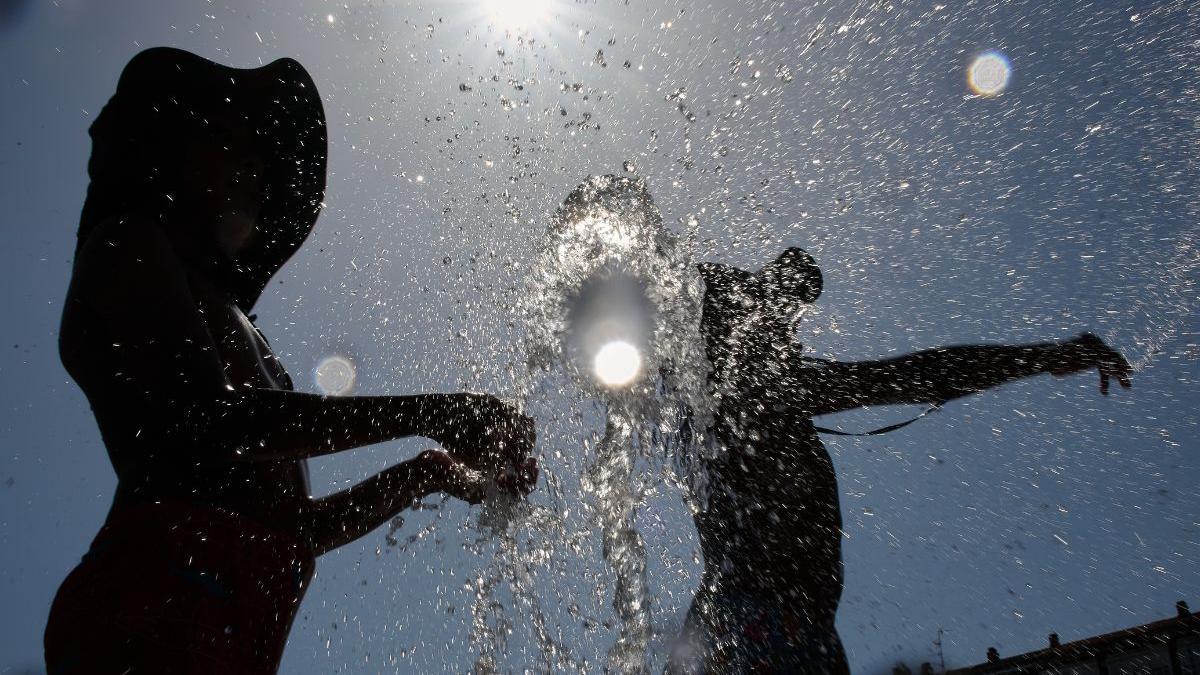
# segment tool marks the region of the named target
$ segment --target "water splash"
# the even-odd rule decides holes
[[[484,523],[497,554],[486,576],[477,580],[472,639],[480,653],[476,672],[494,672],[512,624],[507,612],[516,611],[529,622],[543,657],[537,670],[586,672],[595,668],[573,656],[543,616],[535,586],[539,570],[562,566],[564,557],[581,555],[598,524],[607,574],[600,574],[598,586],[611,577],[612,600],[616,638],[607,655],[609,671],[627,673],[647,672],[647,652],[653,634],[645,543],[635,519],[649,489],[665,477],[694,506],[703,482],[696,455],[705,447],[699,440],[711,414],[707,385],[708,366],[699,332],[702,285],[693,265],[691,243],[697,222],[685,221],[688,230],[681,235],[667,229],[641,178],[602,176],[589,178],[567,198],[552,220],[530,272],[519,308],[526,320],[526,378],[520,389],[526,403],[537,395],[535,388],[562,373],[567,381],[556,394],[601,404],[604,430],[568,454],[586,497],[587,523],[573,532],[566,524],[562,479],[544,468],[548,506],[528,503],[508,506],[507,518]],[[623,355],[636,354],[637,364],[617,377],[604,377],[596,356],[618,344]],[[513,607],[503,607],[501,582],[507,582]]]

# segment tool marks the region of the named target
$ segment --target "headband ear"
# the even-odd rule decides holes
[[[763,267],[755,276],[765,294],[798,299],[806,303],[813,303],[821,294],[823,287],[823,276],[813,257],[802,249],[795,247],[787,249],[777,258]]]

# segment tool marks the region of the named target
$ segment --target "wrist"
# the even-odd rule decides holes
[[[1043,363],[1044,370],[1053,374],[1067,374],[1080,370],[1078,354],[1078,341],[1073,339],[1053,343],[1044,349]]]
[[[444,420],[447,407],[447,396],[443,394],[424,394],[411,397],[411,405],[407,413],[409,417],[408,424],[413,435],[422,436],[442,445],[445,435],[445,427]]]
[[[445,468],[444,454],[436,450],[426,450],[419,454],[412,462],[413,466],[412,477],[413,483],[417,488],[416,492],[423,497],[432,494],[446,491],[447,485],[447,478]]]

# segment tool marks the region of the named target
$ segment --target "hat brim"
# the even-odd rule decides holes
[[[273,276],[304,242],[314,226],[323,202],[326,183],[327,135],[324,110],[314,82],[305,69],[293,59],[283,58],[257,68],[242,69],[229,67],[179,49],[160,47],[139,52],[124,69],[113,99],[92,128],[93,139],[102,134],[146,135],[137,125],[179,125],[176,133],[183,134],[196,125],[205,125],[217,118],[246,125],[254,134],[256,151],[264,163],[264,194],[255,236],[248,249],[239,254],[228,290],[238,305],[248,312]]]

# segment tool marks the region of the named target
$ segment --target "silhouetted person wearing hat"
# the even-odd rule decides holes
[[[326,134],[323,110],[313,82],[298,62],[285,59],[248,71],[225,67],[180,50],[157,48],[138,54],[125,69],[115,94],[92,127],[91,177],[60,334],[60,358],[91,404],[119,482],[110,513],[87,554],[58,590],[44,638],[49,673],[274,673],[318,555],[359,538],[428,493],[441,492],[476,503],[495,481],[501,489],[525,494],[536,483],[532,421],[489,395],[469,394],[332,398],[298,393],[248,313],[274,274],[301,245],[317,220],[325,186]],[[443,446],[386,470],[349,489],[321,499],[311,499],[306,459],[406,436],[425,436]]]
[[[1129,387],[1130,364],[1090,333],[1066,342],[1010,346],[952,346],[879,361],[845,363],[807,358],[793,336],[797,320],[822,291],[822,275],[810,255],[793,247],[755,274],[715,263],[699,266],[706,285],[701,328],[713,370],[711,381],[718,402],[713,433],[725,452],[707,467],[710,474],[708,507],[695,517],[705,561],[705,573],[667,671],[673,673],[849,673],[834,623],[844,581],[840,547],[842,527],[835,470],[810,418],[863,406],[922,403],[935,405],[1022,378],[1044,373],[1065,375],[1094,368],[1099,371],[1101,392],[1107,393],[1110,377]]]

